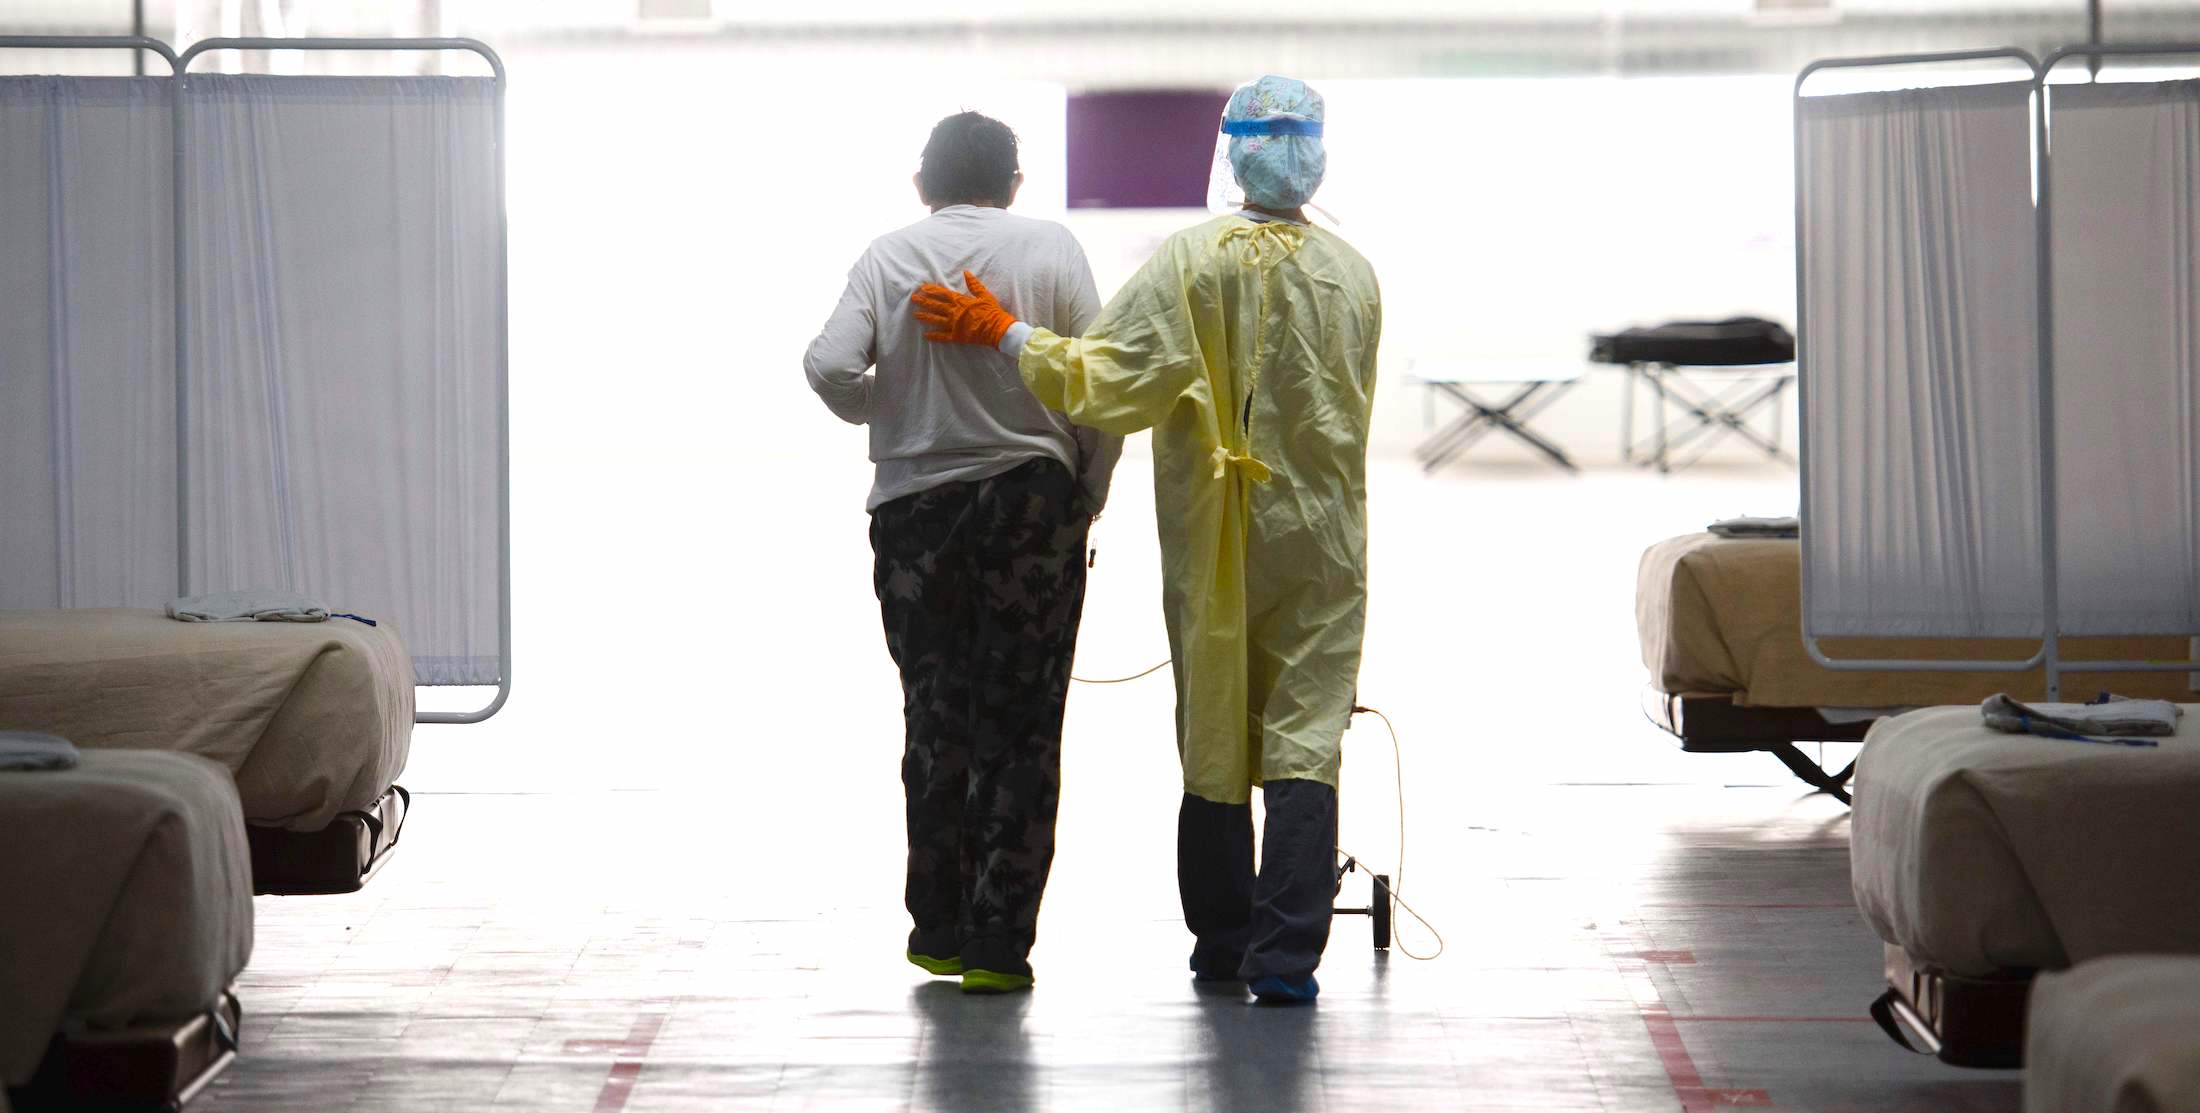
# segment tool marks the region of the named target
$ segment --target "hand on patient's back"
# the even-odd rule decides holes
[[[963,275],[971,293],[964,294],[938,284],[924,283],[911,297],[914,319],[935,328],[924,335],[928,340],[996,347],[1015,321],[978,277],[966,270]]]

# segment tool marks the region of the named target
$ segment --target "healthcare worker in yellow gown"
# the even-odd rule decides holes
[[[1218,143],[1217,204],[1231,212],[1173,235],[1112,300],[1082,338],[1065,337],[1012,320],[974,275],[963,275],[968,294],[927,283],[912,299],[935,340],[996,345],[1018,358],[1022,378],[1041,401],[1078,424],[1121,435],[1152,427],[1157,513],[1186,795],[1180,812],[1179,881],[1187,923],[1196,937],[1191,970],[1204,980],[1244,980],[1263,1001],[1309,1001],[1319,991],[1313,975],[1328,936],[1333,898],[1340,742],[1354,708],[1366,601],[1366,459],[1381,313],[1377,281],[1368,263],[1337,234],[1309,225],[1302,210],[1324,176],[1323,100],[1300,81],[1270,76],[1239,88],[1227,102]],[[1254,877],[1250,793],[1261,785],[1267,820],[1261,868]]]

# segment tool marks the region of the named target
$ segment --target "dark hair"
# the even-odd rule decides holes
[[[1007,125],[979,113],[966,111],[941,120],[932,131],[923,152],[919,181],[927,200],[933,204],[980,203],[1006,204],[1010,199],[1014,177],[1019,168],[1017,136]]]

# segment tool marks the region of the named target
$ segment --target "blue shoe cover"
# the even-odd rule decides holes
[[[1281,1004],[1305,1003],[1314,1001],[1319,993],[1319,984],[1311,974],[1301,979],[1290,979],[1273,975],[1261,977],[1250,982],[1248,987],[1261,1003]]]

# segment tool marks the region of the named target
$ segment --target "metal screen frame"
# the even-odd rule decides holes
[[[174,193],[176,208],[178,450],[180,463],[184,448],[185,383],[188,375],[185,301],[181,295],[185,273],[185,176],[183,168],[184,95],[189,85],[189,67],[199,56],[218,51],[465,52],[480,56],[491,68],[495,93],[495,196],[497,211],[496,308],[498,329],[497,403],[499,551],[499,679],[495,696],[486,706],[470,712],[415,711],[416,724],[466,724],[482,722],[496,714],[509,699],[512,681],[512,593],[510,505],[508,212],[506,198],[505,67],[494,50],[478,40],[457,38],[215,38],[193,44],[176,59],[175,133],[177,150]],[[184,528],[186,472],[179,466],[179,532]],[[187,554],[179,547],[179,581],[187,577]]]
[[[2039,355],[2042,425],[2043,564],[2047,579],[2045,639],[2047,698],[2059,698],[2062,673],[2189,672],[2200,668],[2200,660],[2068,661],[2060,660],[2059,547],[2055,502],[2057,443],[2053,436],[2053,384],[2054,346],[2052,291],[2052,133],[2049,107],[2050,79],[2058,65],[2074,58],[2085,58],[2096,81],[2103,61],[2109,56],[2134,57],[2200,56],[2200,43],[2138,43],[2114,44],[2095,42],[2061,48],[2048,55],[2038,67],[2033,81],[2035,112],[2035,224],[2039,298]]]
[[[174,113],[180,102],[180,92],[174,79],[182,72],[179,57],[166,43],[146,36],[57,36],[9,35],[0,37],[0,50],[61,50],[128,49],[139,61],[142,72],[142,54],[149,52],[159,55],[169,64],[170,72],[168,78],[172,115],[171,148],[171,198],[175,199],[180,161],[180,132],[174,129]],[[180,376],[182,333],[181,269],[177,267],[172,285],[173,316],[171,342],[177,366],[176,401],[181,406],[183,394]],[[177,493],[178,537],[177,574],[178,596],[183,596],[184,568],[182,517],[184,513],[181,444],[183,427],[180,408],[177,415],[178,463]],[[181,238],[179,232],[172,226],[171,241]],[[172,214],[180,217],[181,208],[172,208]],[[145,77],[140,71],[130,76]]]
[[[2047,699],[2058,699],[2064,673],[2145,672],[2188,672],[2200,670],[2200,660],[2066,661],[2061,654],[2059,580],[2058,449],[2055,418],[2053,278],[2051,78],[2057,66],[2074,58],[2086,58],[2096,78],[2103,58],[2200,56],[2200,43],[2146,43],[2112,44],[2094,42],[2058,49],[2041,61],[2017,48],[1824,60],[1805,67],[1795,81],[1793,100],[1799,110],[1804,82],[1822,70],[2004,59],[2024,63],[2032,69],[2033,163],[2037,371],[2043,628],[2039,651],[2024,661],[1973,661],[1877,660],[1829,657],[1809,630],[1811,581],[1808,561],[1802,563],[1803,643],[1810,658],[1822,667],[1843,671],[1953,672],[2020,672],[2042,667]],[[1803,336],[1807,299],[1802,297],[1805,253],[1801,125],[1798,111],[1795,130],[1796,228],[1798,336]],[[1810,389],[1806,349],[1798,347],[1798,403],[1806,407]],[[1810,455],[1806,444],[1800,454],[1802,474],[1807,487]],[[1806,422],[1798,438],[1806,442],[1810,434]],[[1806,517],[1800,529],[1811,529]]]
[[[190,595],[188,528],[188,316],[184,291],[187,285],[184,99],[191,63],[201,55],[218,51],[267,51],[278,50],[381,52],[455,51],[477,55],[490,66],[495,92],[496,313],[498,335],[496,381],[499,553],[499,677],[496,694],[486,706],[469,712],[415,712],[416,724],[472,724],[490,719],[508,702],[512,683],[512,566],[510,472],[508,212],[506,198],[506,72],[500,56],[482,41],[464,38],[217,38],[197,42],[180,55],[160,40],[143,36],[0,36],[0,49],[127,49],[158,54],[169,63],[172,113],[171,170],[174,314],[173,329],[176,423],[177,595]]]
[[[1799,72],[1793,87],[1795,224],[1798,408],[1807,415],[1812,391],[1808,349],[1800,342],[1807,334],[1808,299],[1804,297],[1806,251],[1802,119],[1803,86],[1814,76],[1828,70],[1892,67],[1999,60],[2020,63],[2030,71],[2035,89],[2042,73],[2038,59],[2018,47],[1979,50],[1827,59],[1814,62]],[[2042,639],[2040,650],[2024,660],[1938,661],[1913,658],[1899,659],[1836,658],[1827,655],[1810,629],[1812,588],[1809,560],[1801,561],[1802,641],[1808,656],[1819,666],[1838,671],[1944,672],[2024,672],[2049,661],[2054,651],[2052,633]],[[1808,491],[1811,469],[1810,422],[1798,422],[1798,466],[1802,488]],[[2042,438],[2052,437],[2052,414],[2043,403],[2040,417]],[[1799,533],[1806,539],[1812,526],[1808,514],[1800,517]],[[2053,565],[2044,575],[2052,614]],[[2035,117],[2045,118],[2035,91]],[[2043,487],[2042,502],[2052,503],[2050,488]]]
[[[0,35],[0,49],[57,50],[129,49],[140,53],[149,51],[163,57],[169,64],[172,75],[179,71],[179,56],[165,43],[147,36],[68,36]]]

